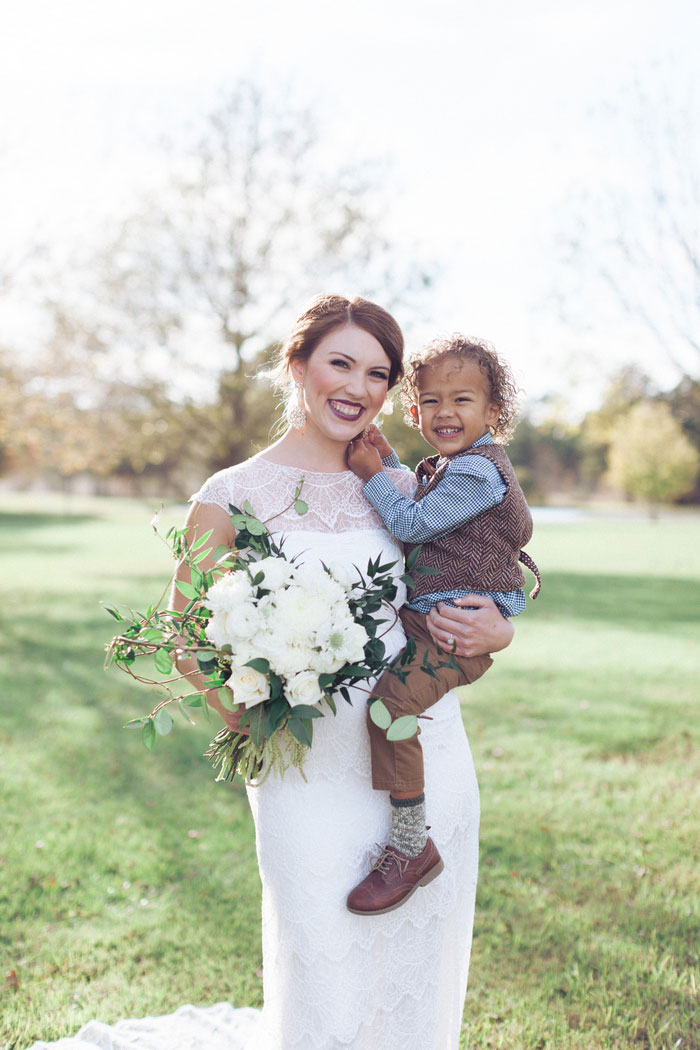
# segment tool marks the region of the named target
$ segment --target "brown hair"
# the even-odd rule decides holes
[[[489,428],[492,438],[502,444],[506,444],[517,424],[520,404],[520,391],[509,365],[496,352],[490,344],[483,340],[456,333],[449,336],[437,338],[409,357],[405,376],[399,392],[399,397],[403,406],[406,422],[417,427],[410,410],[418,403],[421,368],[435,365],[448,358],[475,361],[488,384],[489,400],[499,407],[498,421]]]
[[[291,362],[295,360],[307,361],[323,338],[336,328],[351,324],[366,331],[378,341],[390,360],[388,385],[390,389],[403,375],[403,357],[404,345],[403,336],[395,319],[381,307],[365,299],[357,297],[350,299],[337,295],[319,295],[312,300],[296,322],[292,331],[279,350],[277,363],[272,375],[278,384],[284,383],[288,376]]]

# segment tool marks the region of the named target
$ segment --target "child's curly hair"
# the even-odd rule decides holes
[[[406,422],[413,427],[417,426],[411,414],[411,407],[418,404],[420,370],[424,367],[437,364],[448,358],[476,361],[489,386],[489,398],[499,409],[498,421],[490,429],[491,435],[497,443],[506,444],[515,429],[518,419],[520,404],[520,390],[509,366],[486,341],[456,333],[434,339],[417,352],[410,355],[405,370],[405,375],[399,391],[399,398],[402,404]]]

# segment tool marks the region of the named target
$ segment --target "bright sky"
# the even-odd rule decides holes
[[[15,247],[35,237],[57,243],[94,235],[106,218],[119,212],[138,189],[161,175],[159,141],[206,113],[238,76],[252,76],[263,84],[287,84],[295,97],[314,106],[337,163],[370,156],[388,159],[393,231],[404,249],[439,264],[440,276],[422,328],[412,338],[456,328],[489,338],[511,359],[533,396],[550,390],[581,405],[596,397],[603,374],[617,363],[635,358],[666,384],[676,379],[652,346],[639,343],[624,325],[578,333],[561,325],[551,305],[561,265],[554,245],[569,191],[576,185],[600,186],[629,167],[630,178],[638,177],[633,160],[615,149],[601,106],[619,102],[634,75],[655,89],[658,64],[694,85],[700,9],[695,0],[499,0],[465,0],[355,0],[351,3],[275,0],[124,0],[109,5],[98,0],[23,0],[4,13],[0,57],[0,228]]]

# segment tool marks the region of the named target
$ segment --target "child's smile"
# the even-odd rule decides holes
[[[489,384],[476,361],[449,358],[434,365],[425,365],[420,372],[418,403],[413,412],[424,438],[443,456],[468,449],[498,421],[499,406],[491,401]]]

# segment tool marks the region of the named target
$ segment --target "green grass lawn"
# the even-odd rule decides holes
[[[654,522],[632,516],[539,527],[530,549],[544,572],[543,594],[517,623],[516,641],[468,695],[463,708],[482,789],[482,857],[473,955],[463,1043],[471,1050],[700,1049],[700,923],[699,870],[700,518],[679,513]],[[3,812],[0,846],[0,946],[4,984],[0,1010],[0,1045],[6,1050],[71,1033],[95,1015],[106,1021],[171,1011],[183,1002],[261,1004],[258,885],[252,824],[242,789],[215,783],[202,751],[211,728],[179,728],[150,755],[121,723],[148,710],[151,697],[117,672],[102,670],[103,648],[114,623],[98,606],[99,599],[142,606],[158,596],[170,571],[169,555],[148,528],[153,507],[143,502],[4,496],[0,524],[2,588],[0,766]],[[178,522],[183,509],[171,507],[164,516]]]

